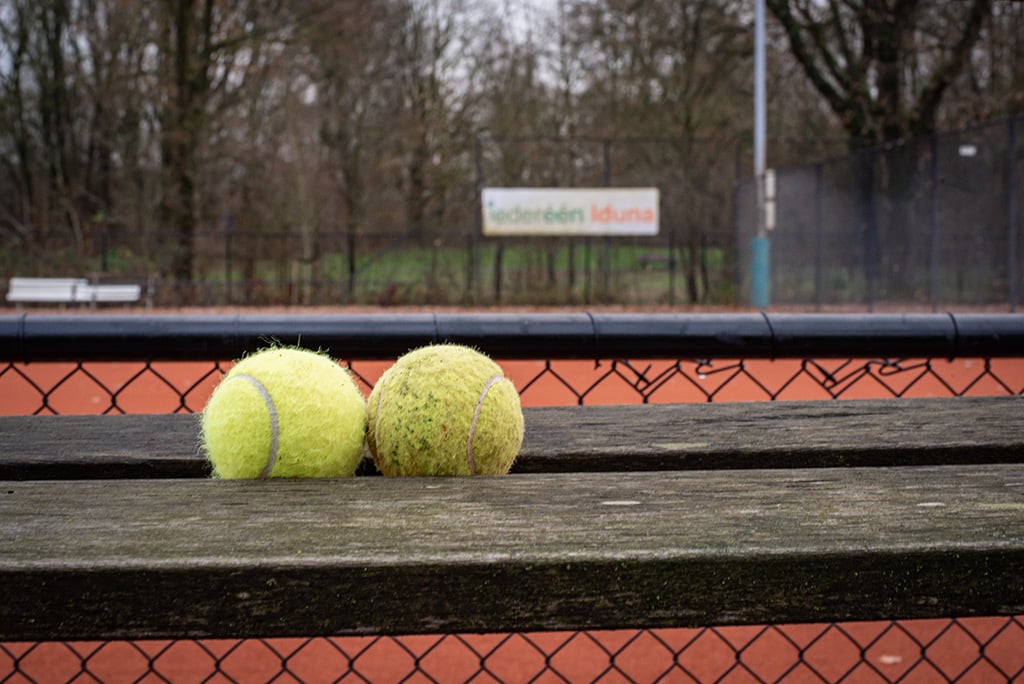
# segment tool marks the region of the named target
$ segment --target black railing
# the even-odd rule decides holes
[[[270,344],[296,345],[327,350],[343,359],[387,359],[424,344],[447,341],[471,345],[501,359],[719,358],[960,357],[1010,357],[1024,355],[1024,314],[657,314],[592,313],[536,314],[494,313],[426,314],[306,315],[41,315],[27,314],[0,316],[0,361],[115,360],[191,360],[232,359]]]

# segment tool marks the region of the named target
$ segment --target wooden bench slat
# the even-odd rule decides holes
[[[365,478],[277,481],[152,480],[0,482],[0,640],[448,632],[670,626],[1011,614],[1024,614],[1024,469],[1018,465],[893,468],[546,474],[485,478]]]
[[[514,472],[629,471],[678,469],[914,465],[1024,461],[1024,397],[964,397],[960,398],[786,402],[527,408],[525,442]],[[29,479],[140,477],[205,477],[208,470],[197,448],[197,415],[132,415],[104,416],[0,417],[0,431],[5,443],[0,456],[0,479]]]

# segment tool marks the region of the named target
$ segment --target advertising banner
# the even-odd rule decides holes
[[[537,235],[552,236],[656,236],[659,228],[659,192],[657,188],[485,188],[482,192],[483,234],[489,236]]]

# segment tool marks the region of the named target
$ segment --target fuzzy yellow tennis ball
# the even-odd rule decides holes
[[[524,425],[518,392],[499,366],[485,355],[465,346],[443,344],[424,347],[403,355],[377,381],[368,399],[367,442],[377,468],[385,475],[431,475],[506,474],[519,451],[523,439]]]
[[[364,398],[348,372],[327,355],[302,349],[281,347],[262,350],[237,362],[213,391],[202,414],[201,425],[202,445],[213,468],[213,477],[230,478],[302,477],[329,477],[353,475],[362,456],[366,430],[366,406]]]

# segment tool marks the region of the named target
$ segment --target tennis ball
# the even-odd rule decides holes
[[[518,392],[496,363],[480,352],[464,346],[441,344],[419,348],[404,355],[382,374],[369,395],[367,443],[378,470],[385,475],[461,475],[506,474],[509,470],[522,444],[524,425]]]
[[[352,476],[362,456],[366,430],[366,406],[364,398],[348,372],[327,355],[297,348],[274,347],[257,352],[237,362],[216,387],[203,410],[201,421],[201,442],[217,478],[311,477]]]

